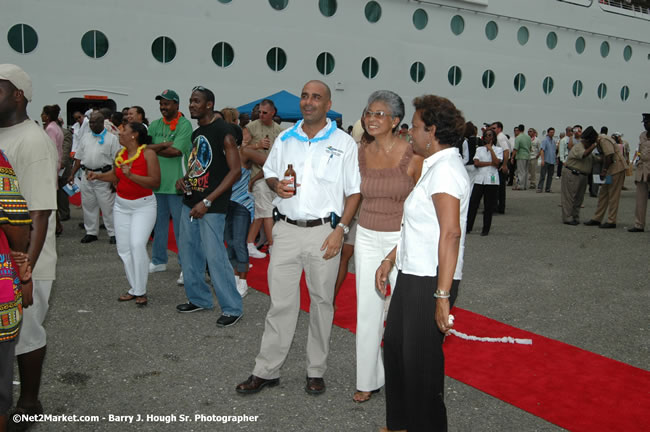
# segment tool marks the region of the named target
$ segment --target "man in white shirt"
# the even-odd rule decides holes
[[[501,148],[503,152],[503,157],[501,165],[499,169],[499,191],[497,201],[497,207],[496,211],[501,214],[505,214],[506,198],[506,185],[509,172],[508,166],[507,166],[510,154],[512,151],[507,137],[503,132],[503,124],[499,121],[498,121],[491,124],[490,128],[497,133],[497,146]]]
[[[558,144],[558,152],[557,156],[558,160],[557,177],[561,177],[562,173],[562,168],[566,162],[570,148],[569,146],[569,142],[572,141],[572,136],[573,134],[571,125],[565,128],[565,133],[561,135],[560,140]]]
[[[534,189],[537,185],[537,181],[536,177],[538,160],[539,156],[540,142],[536,129],[532,128],[529,128],[528,133],[531,139],[531,150],[530,155],[528,173],[529,171],[529,187]]]
[[[332,105],[330,88],[322,81],[311,81],[304,85],[301,95],[300,106],[304,119],[277,137],[264,166],[264,176],[270,189],[276,193],[274,216],[277,222],[273,230],[274,242],[268,273],[271,304],[266,320],[261,346],[252,375],[236,387],[236,391],[243,394],[257,393],[265,386],[276,386],[279,382],[280,369],[285,360],[292,342],[298,318],[300,295],[299,280],[304,269],[311,301],[310,321],[307,345],[307,381],[305,389],[309,394],[322,394],[325,390],[324,375],[329,348],[329,342],[333,316],[333,296],[343,238],[356,211],[360,198],[360,175],[358,165],[357,146],[354,140],[325,116]],[[284,174],[290,163],[296,172],[295,178],[285,178]],[[331,223],[332,214],[342,216],[337,226]]]

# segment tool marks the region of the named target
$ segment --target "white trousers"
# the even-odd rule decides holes
[[[101,208],[103,220],[109,236],[115,236],[113,217],[113,208],[116,194],[111,187],[111,183],[98,180],[88,180],[86,175],[82,175],[81,187],[80,188],[82,200],[82,205],[86,234],[97,236],[99,231],[99,213]]]
[[[156,220],[156,214],[157,208],[155,194],[135,200],[129,200],[117,196],[115,200],[114,212],[115,226],[115,232],[118,253],[124,264],[127,279],[130,285],[129,294],[137,296],[145,295],[149,268],[149,257],[146,246]]]
[[[357,229],[354,254],[355,260],[357,304],[357,328],[356,334],[357,380],[356,389],[362,391],[371,391],[381,388],[385,383],[383,359],[381,349],[381,343],[384,327],[386,305],[387,301],[375,287],[375,273],[381,262],[386,256],[398,243],[400,236],[400,232],[380,232],[366,229],[359,225]],[[394,290],[397,275],[397,271],[394,267],[389,276],[391,291]]]
[[[33,304],[29,307],[23,310],[22,322],[17,344],[15,350],[15,355],[22,355],[40,349],[46,345],[46,332],[43,324],[49,308],[49,299],[53,282],[52,280],[33,280]]]

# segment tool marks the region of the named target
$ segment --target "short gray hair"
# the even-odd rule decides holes
[[[366,109],[374,102],[382,102],[386,104],[389,108],[391,112],[391,116],[398,118],[400,123],[404,118],[405,112],[405,106],[403,101],[401,97],[395,93],[391,91],[387,90],[379,90],[374,92],[369,96],[367,104]]]

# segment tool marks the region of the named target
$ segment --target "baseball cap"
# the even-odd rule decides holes
[[[31,102],[32,98],[32,82],[30,77],[19,66],[12,64],[0,64],[0,80],[6,80],[10,82],[18,89],[23,91],[24,95],[28,102]]]
[[[179,97],[177,93],[173,90],[169,89],[163,91],[160,95],[156,96],[156,100],[164,99],[173,101],[177,103],[179,103]]]

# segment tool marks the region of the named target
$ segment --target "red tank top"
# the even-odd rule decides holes
[[[115,167],[115,173],[119,180],[117,187],[117,195],[124,199],[133,200],[154,194],[152,190],[139,185],[125,176],[120,167]],[[131,173],[138,175],[145,176],[148,174],[147,165],[144,155],[144,151],[143,151],[136,160],[131,163]]]

